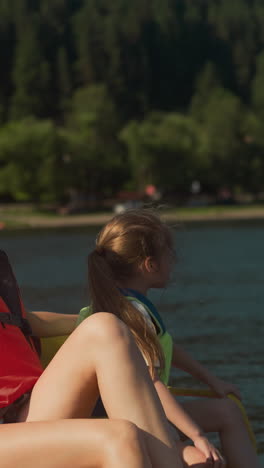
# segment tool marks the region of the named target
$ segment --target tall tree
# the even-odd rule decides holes
[[[16,119],[30,115],[41,117],[45,114],[47,101],[49,94],[50,71],[48,63],[43,56],[38,26],[39,24],[38,17],[33,14],[22,19],[17,27],[17,32],[18,36],[16,48],[14,69],[13,70],[13,81],[15,90],[12,101],[11,115]]]
[[[68,118],[68,124],[65,136],[68,143],[68,163],[66,169],[71,175],[71,184],[74,189],[84,193],[88,192],[91,194],[101,192],[102,195],[111,192],[117,185],[125,172],[122,166],[122,154],[120,145],[116,137],[117,132],[120,124],[118,114],[114,103],[104,85],[100,84],[77,90],[73,98],[73,103],[72,110]]]
[[[210,159],[210,169],[207,174],[207,185],[213,189],[225,185],[232,187],[236,184],[237,177],[239,174],[240,161],[243,151],[243,136],[244,108],[239,98],[223,88],[219,87],[213,89],[210,93],[202,113],[202,124],[203,130],[207,137],[207,153]]]
[[[253,81],[252,82],[252,103],[253,107],[257,113],[261,118],[264,118],[264,49],[259,55],[257,59],[256,73]]]
[[[72,78],[66,48],[62,47],[58,49],[57,68],[57,87],[59,98],[60,103],[60,107],[63,113],[64,113],[66,109],[66,112],[69,105],[72,89]]]
[[[210,2],[208,12],[209,23],[213,25],[215,29],[215,33],[223,40],[227,42],[232,52],[232,58],[234,70],[236,78],[237,91],[248,99],[248,87],[253,74],[255,58],[257,50],[256,47],[256,19],[254,14],[253,3],[243,0],[221,0],[218,2]]]

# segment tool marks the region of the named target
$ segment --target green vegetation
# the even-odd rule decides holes
[[[0,3],[0,200],[50,202],[64,202],[72,193],[91,196],[111,197],[121,190],[143,190],[146,184],[156,184],[163,193],[188,193],[192,180],[199,180],[203,189],[212,194],[225,185],[235,194],[246,192],[255,195],[264,190],[264,9],[263,0],[133,0],[8,0]]]

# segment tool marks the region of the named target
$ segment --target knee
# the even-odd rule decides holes
[[[181,441],[177,441],[176,443],[178,451],[184,463],[184,466],[192,466],[196,468],[204,467],[207,466],[207,461],[205,455],[199,450],[195,447],[190,445],[187,444],[189,443],[182,443]]]
[[[131,338],[131,334],[126,325],[119,319],[113,314],[105,312],[101,312],[95,314],[84,320],[78,328],[79,331],[82,336],[91,343],[92,341],[101,342],[104,346],[111,341],[117,343],[120,341],[125,342],[130,342]]]
[[[224,398],[220,400],[219,401],[219,420],[222,420],[222,426],[233,426],[238,424],[236,423],[242,423],[243,421],[240,409],[238,407],[234,401],[229,398]]]
[[[110,454],[112,459],[120,460],[129,458],[130,454],[136,454],[140,452],[142,448],[143,444],[143,436],[138,427],[131,422],[124,420],[112,420],[112,428],[106,442],[106,453],[108,457]]]

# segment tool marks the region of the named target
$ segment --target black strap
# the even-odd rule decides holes
[[[0,250],[0,295],[10,311],[10,314],[4,313],[0,313],[0,323],[5,324],[13,325],[19,327],[27,337],[32,334],[30,325],[27,320],[23,318],[21,307],[21,304],[17,282],[8,259],[8,257],[4,251]]]
[[[14,315],[2,312],[0,312],[0,322],[4,325],[11,325],[19,327],[23,332],[26,335],[31,335],[32,333],[31,328],[27,320],[22,317],[18,317]]]

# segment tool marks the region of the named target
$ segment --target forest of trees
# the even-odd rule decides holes
[[[264,0],[0,0],[0,200],[63,201],[71,189],[88,195],[99,193],[109,198],[121,190],[142,190],[147,183],[155,184],[164,193],[182,193],[188,191],[192,180],[199,180],[203,189],[210,193],[216,193],[219,188],[225,186],[236,194],[245,192],[255,194],[264,190]]]

